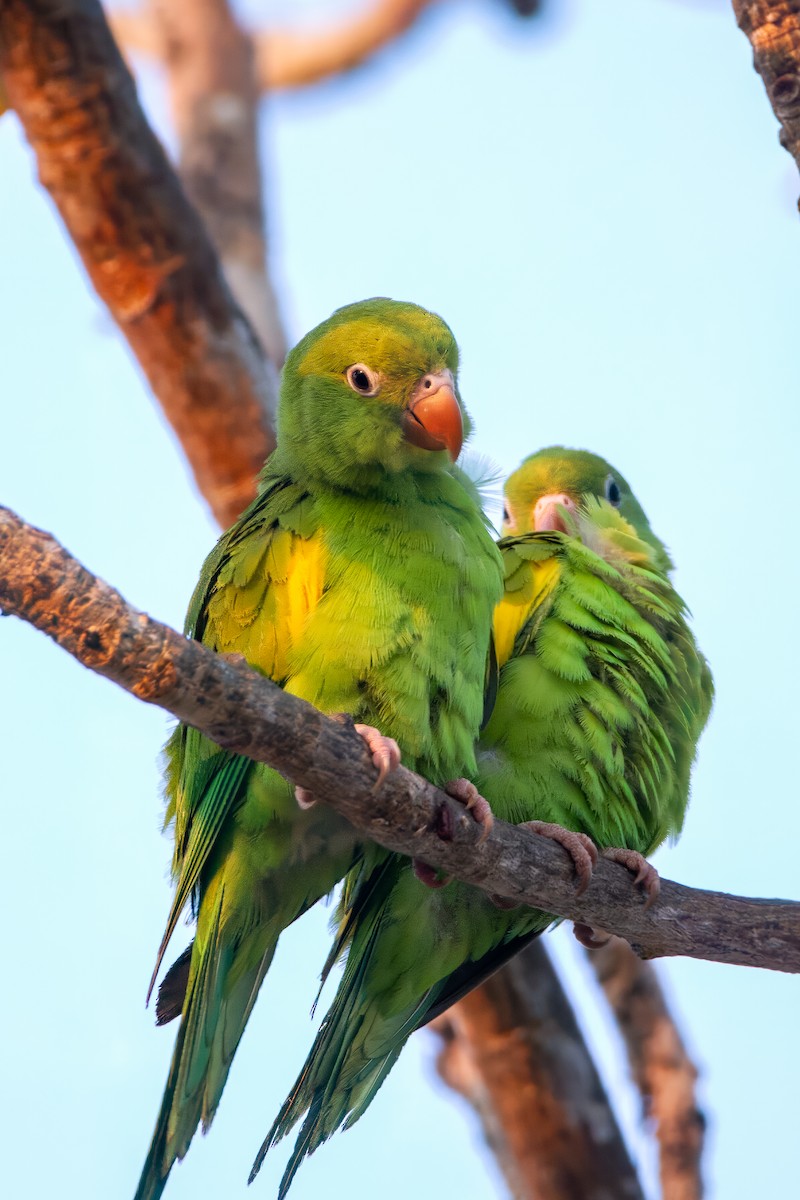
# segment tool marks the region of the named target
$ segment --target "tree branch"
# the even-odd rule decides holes
[[[257,142],[257,122],[260,91],[256,77],[252,39],[238,25],[226,0],[193,0],[193,4],[173,0],[150,0],[149,13],[158,30],[164,54],[174,119],[180,142],[179,173],[187,192],[204,221],[222,261],[225,276],[272,362],[279,368],[286,355],[286,342],[276,297],[266,269],[267,251],[264,217],[265,209]]]
[[[516,1200],[643,1200],[642,1190],[607,1096],[568,1000],[543,944],[536,940],[489,980],[462,999],[431,1025],[445,1042],[436,1064],[445,1082],[466,1097],[479,1114],[489,1144],[503,1171]]]
[[[260,31],[252,35],[256,58],[256,75],[260,87],[264,92],[304,87],[341,74],[360,66],[411,28],[434,0],[373,0],[372,4],[356,14],[319,30],[308,31],[276,30]],[[165,46],[160,30],[147,11],[113,13],[112,24],[121,42],[128,48],[161,59],[165,58]]]
[[[40,179],[51,194],[92,281],[131,346],[186,451],[200,489],[222,526],[229,525],[252,495],[253,479],[274,445],[272,421],[277,390],[275,373],[232,297],[207,234],[139,107],[132,79],[111,36],[99,0],[5,0],[0,7],[0,69],[11,106],[16,110],[37,158]]]
[[[254,35],[259,79],[264,90],[299,88],[348,71],[359,66],[411,28],[434,0],[375,0],[369,7],[334,26],[312,32],[270,31]]]
[[[415,856],[483,890],[624,936],[642,957],[678,955],[800,973],[800,902],[746,898],[689,888],[663,879],[659,899],[646,910],[627,870],[602,858],[584,895],[577,896],[571,865],[555,843],[497,820],[485,843],[476,822],[444,793],[400,766],[373,795],[375,769],[359,736],[245,666],[233,663],[162,625],[127,604],[119,593],[81,567],[50,535],[27,525],[7,508],[0,508],[0,608],[35,625],[90,669],[109,678],[144,701],[159,705],[227,749],[273,765],[294,783],[321,795],[368,838],[394,851]]]
[[[645,1115],[653,1119],[660,1150],[660,1174],[663,1200],[701,1200],[703,1193],[701,1165],[706,1120],[696,1105],[695,1088],[698,1072],[688,1054],[653,967],[635,957],[626,942],[613,937],[607,945],[587,955],[607,998],[625,1042],[632,1074],[643,1100]]]
[[[733,6],[738,24],[750,41],[754,52],[754,67],[761,76],[774,112],[781,125],[780,142],[792,156],[800,170],[800,8],[795,0],[733,0]]]

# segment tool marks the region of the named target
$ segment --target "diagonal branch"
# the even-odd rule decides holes
[[[273,446],[272,417],[276,396],[276,375],[231,295],[210,240],[138,104],[134,84],[108,28],[99,0],[4,0],[0,7],[0,69],[11,106],[16,110],[37,158],[40,179],[52,196],[95,287],[130,344],[186,451],[198,484],[220,523],[225,527],[237,516],[252,496],[253,480]]]
[[[542,943],[536,940],[490,979],[455,1004],[431,1025],[444,1041],[437,1065],[442,1078],[470,1102],[480,1117],[488,1141],[517,1200],[643,1200],[643,1193],[607,1096],[568,999]]]
[[[698,1071],[688,1054],[652,965],[635,958],[626,942],[613,937],[604,947],[587,955],[607,998],[625,1043],[633,1076],[643,1101],[645,1115],[653,1120],[660,1151],[660,1175],[663,1200],[701,1200],[703,1193],[701,1162],[706,1122],[696,1103],[695,1087]]]
[[[753,46],[755,68],[761,76],[774,112],[781,125],[780,140],[800,169],[800,7],[795,0],[732,0],[737,22]]]
[[[162,625],[127,604],[118,592],[92,575],[50,536],[26,524],[9,510],[0,507],[0,609],[23,618],[46,633],[81,662],[147,702],[161,706],[226,748],[274,766],[293,782],[320,795],[370,839],[394,851],[423,858],[428,863],[486,891],[624,936],[642,957],[678,955],[800,973],[800,902],[746,898],[693,889],[663,879],[659,900],[646,911],[626,869],[602,859],[585,894],[577,897],[570,863],[556,844],[498,820],[483,844],[479,826],[444,793],[400,766],[374,795],[374,768],[359,737],[245,666],[233,663]]]

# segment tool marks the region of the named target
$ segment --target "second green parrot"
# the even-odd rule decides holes
[[[587,452],[554,447],[531,456],[507,481],[503,540],[505,594],[494,615],[494,636],[499,672],[495,706],[479,742],[477,786],[499,818],[525,824],[565,844],[583,874],[591,871],[588,838],[634,871],[652,895],[658,876],[642,857],[682,828],[696,746],[711,707],[712,676],[687,624],[685,606],[669,581],[671,562],[624,478],[603,459]],[[282,1200],[303,1157],[312,1152],[340,1126],[350,1127],[365,1111],[412,1032],[439,1014],[545,929],[554,918],[530,908],[503,909],[478,890],[456,881],[443,888],[430,868],[394,857],[355,869],[346,883],[339,937],[328,963],[349,946],[343,978],[302,1072],[264,1142],[251,1174],[252,1180],[267,1150],[306,1114],[278,1194]]]

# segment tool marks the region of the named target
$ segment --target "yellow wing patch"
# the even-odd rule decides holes
[[[278,682],[285,680],[292,651],[302,637],[309,617],[322,597],[328,554],[321,533],[307,539],[278,526],[255,546],[250,539],[234,549],[208,601],[208,620],[204,640],[220,652],[242,654],[251,665]]]
[[[507,576],[505,593],[495,610],[493,622],[494,638],[498,664],[501,668],[511,657],[516,639],[523,627],[533,616],[538,608],[554,589],[560,576],[560,561],[554,556],[540,561],[521,560],[511,576]]]

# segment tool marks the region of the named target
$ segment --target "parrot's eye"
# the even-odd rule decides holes
[[[367,396],[375,395],[379,389],[380,381],[378,374],[362,363],[358,363],[349,367],[346,372],[347,381],[351,388],[361,394]]]
[[[503,510],[503,521],[507,524],[510,520],[510,516],[508,508],[505,504]]]
[[[616,481],[612,475],[608,475],[605,481],[605,497],[610,504],[615,507],[619,507],[621,500],[621,491]]]

